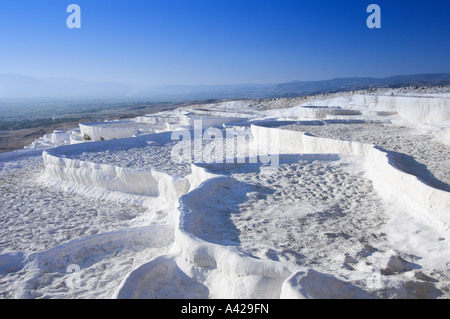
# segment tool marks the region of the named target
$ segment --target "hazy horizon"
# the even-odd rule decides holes
[[[204,83],[183,84],[179,83],[146,85],[138,85],[129,83],[122,81],[113,81],[91,80],[84,79],[82,78],[49,76],[49,77],[26,74],[12,73],[14,72],[6,73],[0,73],[0,76],[15,76],[33,78],[43,80],[59,80],[61,79],[72,80],[91,83],[111,83],[127,85],[131,88],[136,88],[143,87],[148,88],[171,87],[204,87],[208,86],[212,87],[217,86],[266,86],[297,82],[316,82],[329,81],[338,79],[365,78],[381,79],[399,76],[408,76],[434,74],[450,74],[450,69],[439,72],[428,72],[404,74],[389,74],[385,76],[374,76],[370,75],[364,76],[350,76],[346,77],[342,76],[336,76],[327,78],[313,79],[302,79],[304,80],[294,79],[290,81],[276,82],[248,82],[226,83],[216,83],[212,84]]]
[[[147,86],[136,86],[118,82],[104,82],[86,81],[69,77],[61,78],[53,77],[43,78],[12,73],[6,74],[0,74],[0,102],[5,103],[11,100],[39,100],[56,101],[60,99],[87,101],[94,99],[103,100],[130,100],[143,98],[155,101],[157,99],[166,101],[235,98],[269,98],[307,95],[337,91],[347,91],[370,88],[410,86],[425,86],[450,85],[450,73],[433,73],[409,75],[395,75],[383,78],[371,77],[365,77],[335,78],[326,80],[306,81],[294,81],[282,83],[255,84],[255,83],[204,85],[169,85]]]

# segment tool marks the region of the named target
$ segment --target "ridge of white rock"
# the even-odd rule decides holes
[[[396,158],[388,152],[374,145],[312,136],[307,133],[276,128],[268,128],[261,125],[252,125],[251,129],[254,139],[252,147],[260,154],[284,154],[294,153],[343,154],[361,156],[365,158],[367,175],[372,181],[376,190],[387,198],[395,197],[403,199],[405,203],[410,203],[421,211],[425,212],[433,219],[448,229],[450,225],[450,193],[427,185],[415,176],[404,172],[396,167]]]
[[[416,123],[435,124],[445,122],[450,120],[450,98],[446,97],[410,96],[381,95],[356,95],[352,97],[352,101],[358,104],[364,104],[370,109],[381,111],[393,111],[398,112],[399,116],[412,123]]]
[[[44,161],[46,178],[64,181],[95,188],[135,195],[157,197],[168,203],[174,203],[179,197],[198,185],[209,176],[201,167],[193,166],[192,171],[193,173],[184,177],[177,177],[150,169],[146,170],[115,166],[106,164],[101,164],[70,158],[70,154],[80,153],[92,150],[99,150],[111,148],[117,148],[144,145],[156,141],[163,143],[167,142],[170,138],[171,133],[160,133],[136,138],[131,138],[108,141],[86,143],[63,146],[56,148],[45,150],[42,154]]]

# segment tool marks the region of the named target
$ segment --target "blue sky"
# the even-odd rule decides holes
[[[122,1],[88,0],[1,0],[0,5],[0,73],[14,73],[46,77],[70,77],[92,81],[114,81],[138,85],[276,83],[298,80],[320,80],[338,77],[367,76],[380,77],[401,74],[450,72],[450,0],[419,1],[413,0],[229,0],[134,0]],[[68,29],[66,8],[73,2],[81,7],[82,29]],[[382,29],[368,29],[366,7],[372,3],[380,4]]]

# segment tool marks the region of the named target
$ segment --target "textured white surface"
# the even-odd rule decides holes
[[[396,123],[406,120],[419,132],[441,133],[439,140],[444,142],[447,128],[447,97],[347,96],[308,103],[325,108],[299,106],[258,112],[258,103],[284,105],[279,99],[271,102],[234,101],[203,106],[200,113],[208,117],[203,125],[223,125],[223,118],[215,120],[214,117],[227,112],[231,120],[247,117],[263,121],[251,126],[250,151],[244,157],[245,163],[190,164],[185,176],[175,176],[168,161],[164,173],[156,165],[145,167],[139,156],[153,156],[160,163],[168,153],[164,151],[153,152],[150,145],[171,146],[171,132],[140,136],[127,130],[138,122],[165,130],[193,124],[179,110],[122,124],[120,123],[91,125],[95,139],[110,129],[113,135],[128,138],[50,148],[52,143],[65,144],[74,134],[56,133],[46,138],[47,148],[39,158],[38,149],[0,155],[1,189],[4,206],[1,211],[0,293],[3,298],[433,298],[450,296],[448,231],[450,225],[450,192],[426,184],[408,170],[403,158],[370,143],[311,135],[305,132],[264,126],[264,120],[320,118],[323,122],[311,122],[310,125],[349,124],[357,118],[372,134],[383,134],[368,123],[375,120]],[[80,267],[80,288],[72,289],[67,281],[72,275],[67,270],[70,265]],[[253,163],[246,158],[247,155],[270,155],[277,168],[260,161]],[[239,122],[239,131],[252,123]],[[201,158],[218,160],[212,154]],[[434,151],[438,144],[427,145]]]

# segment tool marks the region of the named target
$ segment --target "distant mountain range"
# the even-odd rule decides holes
[[[277,85],[269,89],[266,94],[273,96],[287,97],[292,96],[300,96],[313,94],[338,92],[347,91],[367,89],[384,88],[393,88],[421,86],[433,86],[450,85],[450,73],[441,73],[437,74],[427,74],[405,75],[401,75],[382,78],[362,77],[339,78],[321,81],[296,81]]]
[[[278,84],[211,85],[177,86],[133,87],[123,83],[107,82],[91,82],[68,78],[43,78],[14,74],[0,74],[0,99],[83,99],[120,99],[129,100],[138,99],[161,100],[188,100],[234,98],[260,98],[293,97],[324,93],[379,88],[394,88],[414,86],[433,86],[450,85],[450,73],[401,75],[382,78],[362,77],[340,78],[318,81],[296,81]]]

